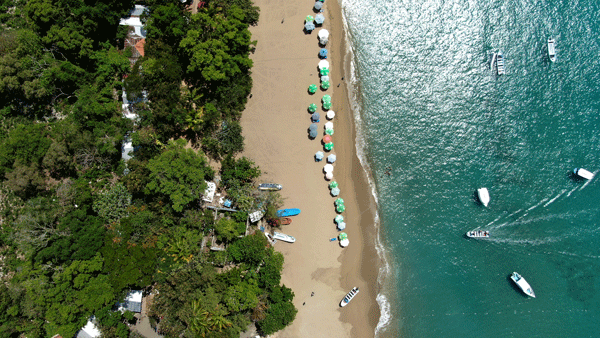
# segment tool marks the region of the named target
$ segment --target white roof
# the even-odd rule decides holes
[[[128,301],[132,302],[136,302],[141,303],[142,301],[142,291],[140,290],[134,290],[129,292],[125,300]]]
[[[259,220],[264,216],[264,212],[259,210],[249,214],[250,219],[251,223],[257,222]]]
[[[122,25],[137,27],[142,27],[143,25],[139,17],[128,17],[130,18],[121,19],[119,24]]]
[[[93,321],[94,321],[94,317],[92,315],[88,321],[86,325],[79,331],[77,337],[80,338],[93,338],[100,337],[101,333],[99,329],[98,329]]]
[[[207,183],[207,187],[205,191],[204,192],[202,200],[211,203],[213,200],[216,189],[216,184],[213,182],[208,182],[204,181]]]

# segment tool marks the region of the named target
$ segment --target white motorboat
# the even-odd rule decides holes
[[[466,233],[466,236],[470,238],[488,238],[490,237],[489,232],[490,231],[478,230],[473,230]]]
[[[574,174],[575,174],[582,178],[590,180],[594,177],[594,174],[587,170],[582,168],[575,168],[574,170]]]
[[[494,68],[494,64],[496,60],[497,53],[494,52],[491,59],[490,64],[490,70],[494,71],[493,70]]]
[[[549,58],[551,62],[555,62],[556,60],[555,41],[554,39],[550,38],[548,40],[548,50]]]
[[[527,295],[534,298],[536,297],[531,287],[525,279],[520,275],[516,272],[513,272],[511,276],[510,277],[519,288]]]
[[[274,232],[272,236],[274,238],[272,239],[280,240],[286,242],[293,243],[297,240],[293,237],[282,233],[276,232]]]
[[[490,197],[489,192],[486,187],[477,189],[477,194],[480,201],[483,205],[487,207],[490,201]]]
[[[347,293],[345,297],[341,300],[340,305],[340,307],[344,307],[345,306],[359,293],[359,289],[358,287],[354,287],[351,291]]]
[[[499,51],[496,56],[497,72],[498,76],[499,75],[505,74],[505,70],[503,54],[501,51]]]

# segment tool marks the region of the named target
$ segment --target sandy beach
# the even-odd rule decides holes
[[[313,9],[314,1],[278,2],[271,0],[258,0],[254,3],[261,8],[259,25],[250,28],[253,40],[258,40],[256,51],[251,56],[255,64],[252,70],[253,90],[241,120],[246,147],[243,155],[253,160],[262,169],[264,182],[282,183],[286,208],[301,208],[301,214],[294,217],[292,224],[283,227],[282,232],[297,238],[295,243],[276,242],[275,249],[285,254],[285,261],[282,282],[296,293],[294,302],[299,311],[293,324],[272,336],[277,337],[321,337],[325,335],[340,337],[372,337],[379,318],[379,310],[375,300],[377,292],[377,275],[380,261],[375,250],[376,229],[373,224],[375,206],[364,172],[356,155],[354,122],[348,101],[347,89],[345,84],[343,26],[339,3],[329,0],[325,4],[325,22],[322,26],[331,33],[328,45],[330,68],[331,88],[309,96],[307,89],[310,84],[319,84],[317,65],[319,61],[318,28],[310,34],[303,33],[304,20],[307,15],[315,15]],[[323,168],[325,161],[315,163],[314,154],[323,148],[321,141],[326,120],[320,102],[324,94],[332,95],[332,108],[335,112],[333,141],[336,147],[330,152],[337,155],[333,179],[338,182],[346,207],[343,215],[347,224],[346,232],[350,241],[349,247],[341,248],[338,241],[330,242],[330,238],[336,237],[334,197],[329,194],[328,182],[324,179]],[[319,137],[313,141],[309,139],[307,130],[311,122],[307,108],[310,103],[317,104],[322,117],[319,123]],[[347,307],[339,308],[340,299],[354,286],[360,287],[360,293]]]

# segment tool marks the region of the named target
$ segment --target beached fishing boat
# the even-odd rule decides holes
[[[499,51],[496,56],[497,74],[500,75],[505,74],[505,70],[503,54],[501,51]]]
[[[341,300],[340,305],[340,307],[344,307],[345,306],[359,293],[359,289],[358,287],[354,287],[351,291],[347,293],[345,297]]]
[[[466,233],[466,236],[470,238],[488,238],[490,237],[489,232],[490,231],[478,230],[473,230]]]
[[[282,189],[282,185],[273,183],[263,183],[258,185],[258,189],[260,190],[271,191],[275,191],[280,190]]]
[[[282,233],[276,232],[274,232],[272,236],[273,238],[274,239],[283,241],[291,243],[293,243],[297,240],[293,237]]]
[[[300,209],[295,208],[292,208],[288,209],[281,209],[277,211],[277,216],[280,217],[286,217],[298,215],[301,211]]]
[[[594,174],[587,170],[582,168],[575,168],[573,173],[582,178],[590,180],[594,177]]]
[[[555,62],[556,60],[555,41],[554,39],[550,38],[548,40],[548,52],[549,58],[551,62]]]
[[[490,201],[490,196],[488,191],[487,188],[481,188],[477,189],[477,194],[480,201],[483,205],[487,207]]]
[[[534,298],[536,297],[531,287],[525,279],[520,275],[516,272],[513,272],[511,276],[510,277],[517,286],[527,295]]]

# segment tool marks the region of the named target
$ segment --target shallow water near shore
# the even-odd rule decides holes
[[[598,177],[588,182],[572,179],[571,170],[578,166],[600,174],[600,90],[600,47],[600,5],[594,1],[543,1],[526,3],[514,1],[407,1],[341,0],[353,57],[354,80],[359,88],[357,127],[363,154],[373,175],[381,224],[380,236],[389,264],[379,299],[384,309],[377,332],[380,337],[542,337],[559,336],[588,337],[597,336],[596,322],[600,316],[600,230],[600,184]],[[538,298],[529,300],[510,282],[509,275],[515,270],[528,279]],[[500,50],[505,54],[506,75],[498,77],[490,66],[491,54]],[[474,192],[480,187],[487,187],[492,198],[488,208],[478,205]],[[490,240],[466,239],[464,233],[473,229],[490,230]],[[550,36],[556,40],[557,62],[549,63],[546,42]]]

